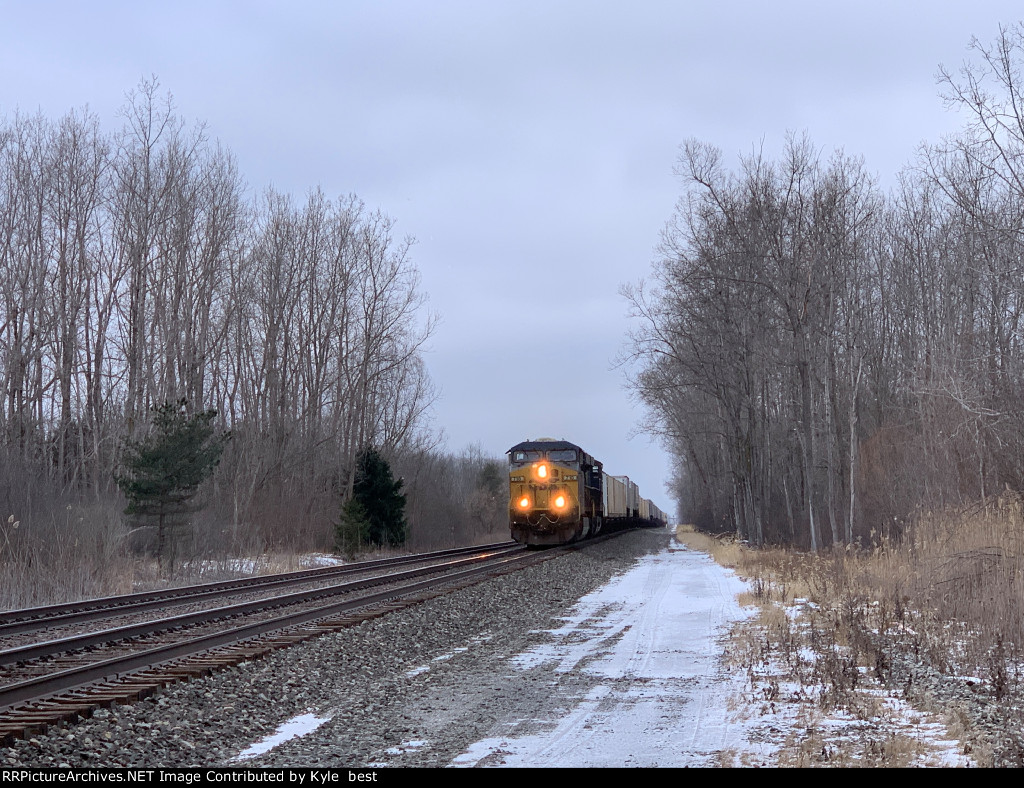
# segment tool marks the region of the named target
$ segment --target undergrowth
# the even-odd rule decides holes
[[[783,703],[795,704],[804,720],[801,737],[781,747],[779,765],[903,766],[928,763],[928,753],[914,737],[885,722],[895,702],[941,717],[950,735],[961,741],[961,752],[980,765],[1022,765],[1024,748],[1019,742],[1019,700],[1024,694],[1021,646],[1024,642],[1024,520],[1020,498],[1008,496],[968,508],[921,513],[899,539],[881,539],[873,550],[842,549],[816,555],[778,548],[752,549],[733,541],[678,528],[677,539],[707,553],[748,580],[750,590],[740,601],[757,608],[758,616],[737,628],[729,647],[731,660],[748,672],[752,697],[768,711]],[[814,720],[837,713],[849,722],[841,737],[831,737]],[[997,721],[978,725],[978,718]]]

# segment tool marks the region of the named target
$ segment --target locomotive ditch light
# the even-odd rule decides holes
[[[565,495],[558,495],[555,499],[555,504],[556,508],[564,508],[566,503]]]
[[[525,497],[519,500],[519,506],[524,509],[528,508],[530,504],[529,498]]]

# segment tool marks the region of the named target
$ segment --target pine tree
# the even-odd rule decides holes
[[[369,524],[366,511],[359,499],[353,497],[343,505],[340,519],[336,526],[336,548],[351,560],[369,540]]]
[[[192,503],[202,482],[206,480],[217,466],[230,433],[217,433],[212,423],[217,414],[216,410],[187,414],[187,401],[182,400],[175,404],[168,403],[153,409],[153,430],[141,440],[125,440],[121,462],[123,473],[115,473],[115,480],[129,502],[124,513],[140,519],[156,517],[158,529],[158,559],[162,569],[168,557],[173,570],[173,554],[168,556],[171,529],[183,521],[185,515],[196,510]]]
[[[394,479],[390,466],[375,448],[367,447],[358,453],[352,498],[343,506],[341,518],[337,526],[336,535],[339,548],[350,554],[364,541],[371,544],[392,546],[404,543],[406,538],[407,524],[404,512],[406,497],[401,491],[403,481]]]

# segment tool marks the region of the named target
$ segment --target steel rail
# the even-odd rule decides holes
[[[505,557],[486,565],[461,570],[443,577],[427,579],[353,599],[346,600],[220,631],[181,642],[154,647],[147,650],[67,669],[0,687],[0,711],[47,698],[59,693],[82,688],[95,681],[144,669],[150,669],[176,659],[327,618],[368,606],[469,579],[482,574],[495,572],[507,564],[553,557],[555,550],[545,554],[523,553]]]
[[[486,552],[481,555],[384,575],[378,575],[368,578],[256,600],[101,630],[16,647],[0,651],[0,666],[11,664],[186,627],[210,623],[219,620],[311,601],[325,597],[357,591],[384,583],[401,582],[415,577],[449,571],[455,568],[491,560],[502,553]]]
[[[316,581],[391,566],[398,566],[482,551],[513,550],[518,546],[512,541],[488,545],[453,549],[350,564],[195,585],[109,597],[104,597],[76,602],[7,611],[0,615],[0,636],[22,634],[59,625],[79,623],[131,613],[153,608],[180,604],[250,591],[268,590],[276,587]]]

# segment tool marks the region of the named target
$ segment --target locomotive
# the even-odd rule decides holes
[[[610,476],[604,472],[602,463],[571,442],[549,438],[518,443],[508,450],[510,491],[509,511],[511,536],[518,543],[533,546],[559,545],[587,538],[607,529],[637,525],[665,526],[668,516],[649,500],[640,497],[638,486],[626,476]]]

